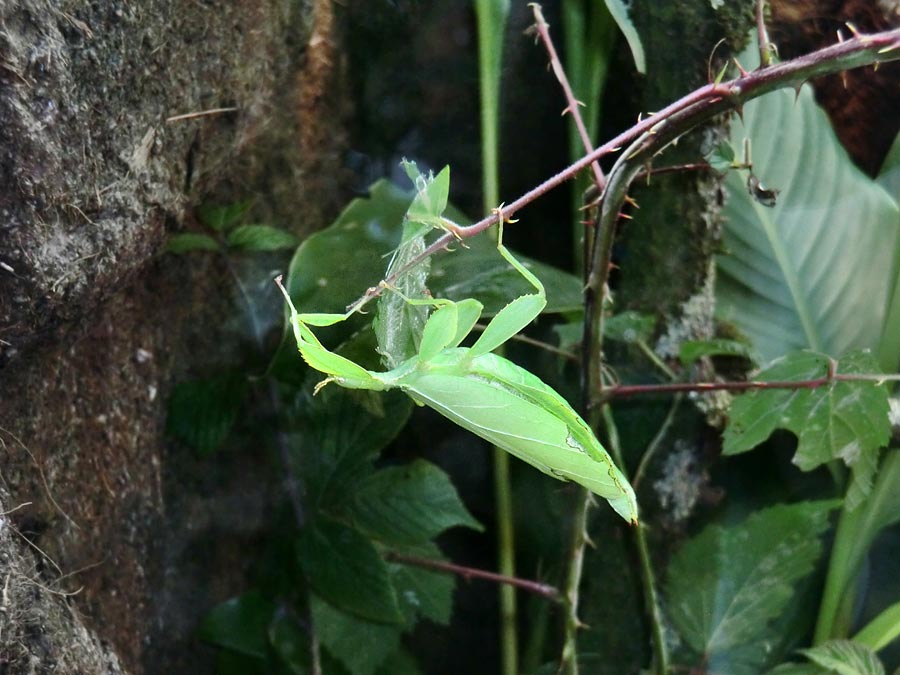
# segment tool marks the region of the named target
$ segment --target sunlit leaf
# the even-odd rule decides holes
[[[886,444],[890,436],[890,423],[888,417],[888,394],[884,387],[872,382],[835,380],[815,388],[754,390],[736,397],[730,411],[730,421],[724,435],[723,453],[728,455],[746,452],[766,440],[775,429],[788,429],[798,436],[798,445],[793,461],[802,471],[808,471],[837,458],[855,468],[853,484],[847,494],[848,508],[852,509],[869,493],[877,462],[879,449]],[[828,357],[814,352],[797,352],[777,360],[755,378],[761,381],[806,381],[825,377],[828,371]],[[869,353],[857,352],[845,356],[839,362],[838,373],[848,374],[877,372],[877,365]]]
[[[773,209],[760,204],[748,192],[745,172],[735,170],[727,176],[728,199],[724,210],[726,254],[718,257],[717,297],[720,317],[740,328],[767,361],[793,350],[810,348],[836,357],[853,348],[879,349],[887,307],[896,277],[896,255],[900,217],[897,205],[883,189],[857,169],[835,137],[825,113],[815,104],[810,88],[804,87],[796,98],[793,91],[776,91],[745,104],[742,118],[732,122],[732,145],[741,147],[745,135],[752,140],[753,173],[768,187],[781,190]],[[893,368],[900,354],[880,353],[879,358],[883,368]]]
[[[833,640],[809,649],[801,650],[802,654],[816,664],[839,675],[885,675],[885,669],[875,654],[871,649],[847,640]]]
[[[675,555],[668,570],[667,599],[666,607],[676,629],[700,660],[704,661],[711,672],[726,672],[732,675],[756,675],[770,657],[770,651],[780,638],[772,624],[792,601],[795,584],[813,570],[822,553],[820,537],[828,527],[828,514],[838,503],[829,501],[775,506],[753,514],[742,523],[731,527],[709,526],[683,546]]]
[[[297,543],[297,552],[301,567],[313,589],[336,608],[355,615],[360,618],[382,623],[397,624],[403,620],[391,582],[386,564],[368,539],[353,529],[331,519],[319,518],[304,528]]]

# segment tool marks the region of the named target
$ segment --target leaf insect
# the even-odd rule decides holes
[[[502,243],[503,213],[497,208],[500,229],[497,246],[501,256],[533,286],[536,292],[515,298],[495,315],[470,349],[459,346],[480,317],[483,305],[473,298],[454,302],[446,299],[404,299],[410,304],[436,307],[425,323],[417,353],[386,372],[373,372],[323,346],[310,328],[335,325],[353,314],[298,313],[279,279],[278,284],[290,307],[291,323],[301,357],[312,367],[329,376],[317,385],[316,391],[331,382],[347,388],[381,391],[399,388],[420,405],[426,405],[471,432],[557,479],[574,481],[607,500],[614,510],[629,523],[636,524],[639,516],[633,489],[586,423],[562,396],[529,371],[491,352],[518,333],[540,314],[546,304],[546,291],[539,279],[519,262]]]

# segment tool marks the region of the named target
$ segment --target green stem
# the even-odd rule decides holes
[[[564,631],[563,647],[561,652],[559,674],[564,675],[578,675],[577,650],[577,633],[582,624],[578,618],[579,590],[582,576],[587,538],[588,513],[593,500],[589,491],[579,487],[575,499],[575,505],[572,511],[572,521],[569,562],[566,572],[566,580],[564,590],[566,612]]]

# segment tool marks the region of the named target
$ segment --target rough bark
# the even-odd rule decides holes
[[[170,231],[190,221],[191,207],[205,201],[231,202],[254,196],[253,218],[302,233],[321,226],[339,203],[341,129],[340,64],[332,2],[285,0],[238,3],[159,0],[131,3],[24,0],[0,3],[0,478],[0,510],[31,502],[0,519],[0,607],[0,670],[7,673],[198,672],[207,655],[190,641],[195,622],[210,605],[239,589],[245,565],[236,554],[257,535],[268,502],[264,483],[244,479],[263,470],[244,453],[226,454],[215,463],[201,462],[165,442],[166,395],[174,379],[227,362],[243,346],[222,265],[212,257],[172,258],[158,255]],[[168,123],[168,117],[215,108],[237,109]],[[242,480],[214,481],[218,471]]]

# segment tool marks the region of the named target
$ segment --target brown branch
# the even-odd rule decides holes
[[[652,143],[647,146],[648,150],[659,147],[718,114],[738,108],[745,102],[780,88],[795,87],[814,77],[882,62],[900,59],[900,28],[869,35],[862,35],[788,61],[757,70],[725,83],[710,83],[685,96],[620,134],[518,198],[503,209],[503,216],[508,218],[539,197],[573,177],[592,163],[647,134]],[[477,235],[499,221],[496,212],[465,228],[450,224],[448,234],[443,235],[386,280],[388,284],[432,255],[445,249],[460,238]],[[377,286],[370,289],[350,307],[357,310],[380,295],[385,287]]]
[[[433,559],[409,555],[391,551],[384,554],[386,560],[446,573],[459,576],[467,580],[475,578],[512,586],[537,595],[556,603],[562,603],[562,595],[556,587],[531,580],[513,577]]]
[[[764,389],[814,389],[836,382],[871,382],[877,384],[889,381],[900,381],[900,374],[835,374],[831,373],[819,378],[791,381],[742,381],[695,383],[669,383],[638,385],[616,385],[605,388],[604,395],[609,398],[620,398],[644,394],[663,394],[684,392],[741,391]]]
[[[581,104],[575,97],[563,67],[549,33],[549,24],[545,21],[539,3],[531,3],[535,21],[535,28],[548,53],[551,66],[564,93],[568,105],[562,112],[571,114],[586,153],[591,154],[594,149],[586,127],[578,109]],[[602,195],[606,180],[598,161],[593,161],[590,165],[598,192]]]

